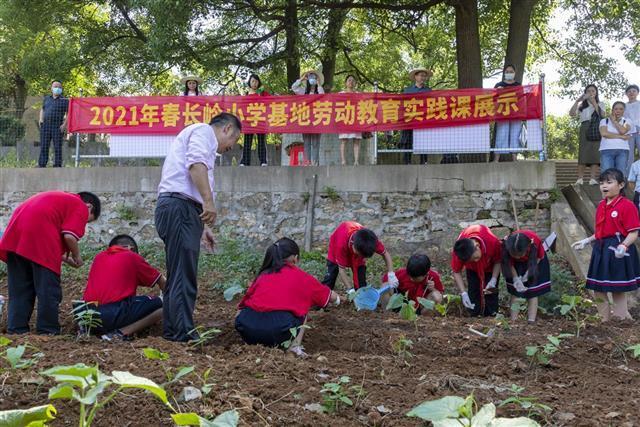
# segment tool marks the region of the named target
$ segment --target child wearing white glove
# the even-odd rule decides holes
[[[511,296],[510,306],[513,307],[518,298],[525,298],[527,302],[527,318],[530,323],[535,322],[537,317],[538,303],[538,297],[549,292],[551,288],[550,265],[543,246],[542,240],[535,232],[528,230],[518,230],[504,239],[503,246],[502,270],[507,286],[507,290]],[[518,319],[519,312],[511,310],[511,320],[514,321]]]
[[[585,287],[593,291],[598,302],[598,310],[603,322],[613,318],[619,319],[631,319],[627,305],[627,292],[634,292],[638,287],[638,277],[640,277],[640,262],[634,242],[636,241],[640,227],[640,220],[637,207],[621,193],[625,185],[625,179],[623,174],[619,169],[612,168],[604,170],[600,176],[599,182],[603,199],[599,204],[596,211],[594,235],[574,243],[572,247],[577,250],[583,249],[592,242],[592,254]],[[612,294],[613,306],[609,306],[607,295],[608,291]]]
[[[418,314],[420,314],[422,306],[420,304],[418,298],[424,298],[432,301],[437,304],[442,303],[444,288],[440,276],[437,271],[431,269],[431,262],[428,256],[422,253],[416,253],[411,256],[408,261],[406,267],[385,274],[382,278],[382,283],[392,284],[392,278],[396,279],[396,292],[406,295],[408,299],[414,301],[416,305]]]

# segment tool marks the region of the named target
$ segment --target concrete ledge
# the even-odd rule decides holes
[[[571,243],[584,239],[588,237],[584,229],[579,223],[570,206],[564,196],[560,196],[558,200],[551,206],[551,223],[552,231],[556,232],[557,236],[556,248],[559,254],[568,260],[575,274],[584,280],[587,276],[591,255],[591,247],[587,247],[581,251],[577,251],[571,248]]]
[[[441,165],[387,165],[348,167],[326,166],[312,167],[219,167],[215,169],[216,192],[284,192],[299,193],[308,191],[307,180],[317,173],[319,191],[328,186],[340,192],[413,192],[444,193],[464,191],[505,191],[510,185],[515,190],[536,190],[547,191],[555,188],[555,167],[553,162],[524,161],[511,163],[490,164],[486,163]],[[155,192],[162,172],[160,167],[120,167],[112,168],[0,169],[0,192],[36,192],[56,189],[69,191],[120,192]]]

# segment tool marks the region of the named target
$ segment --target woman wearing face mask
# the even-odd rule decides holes
[[[262,88],[261,80],[257,74],[251,74],[247,82],[247,86],[248,88],[246,96],[250,96],[254,97],[259,96],[270,96],[269,92]],[[254,134],[245,134],[244,137],[243,153],[241,163],[240,161],[240,166],[251,166],[251,152]],[[266,134],[262,134],[256,133],[258,155],[261,166],[267,166],[266,143]]]
[[[349,133],[347,134],[339,134],[338,137],[341,143],[340,148],[341,159],[341,163],[343,166],[346,165],[345,151],[345,147],[348,142],[353,141],[354,165],[356,167],[359,163],[358,158],[359,160],[360,143],[362,139],[362,133]],[[351,75],[347,75],[345,82],[345,89],[341,93],[352,93],[356,92],[357,82],[355,76]]]
[[[578,98],[571,108],[569,114],[572,117],[579,117],[581,123],[579,135],[578,174],[577,185],[583,184],[583,178],[586,166],[590,166],[590,185],[598,185],[596,178],[596,167],[600,164],[599,141],[592,141],[587,139],[591,118],[594,112],[598,112],[600,118],[605,117],[605,104],[599,100],[598,90],[595,85],[591,84],[586,87],[582,96]]]
[[[311,70],[302,74],[301,78],[295,81],[291,88],[294,93],[298,95],[319,94],[324,94],[323,83],[324,85],[324,77],[322,73],[316,70]],[[309,162],[311,165],[316,166],[319,164],[319,156],[320,134],[307,133],[303,134],[304,150],[304,154],[305,162]]]
[[[199,77],[193,75],[189,75],[182,78],[180,83],[184,84],[184,89],[182,95],[185,96],[197,96],[201,95],[199,88],[199,86],[204,81]]]
[[[602,170],[606,170],[611,168],[615,168],[619,170],[626,176],[628,171],[626,169],[629,152],[629,144],[631,125],[628,120],[624,118],[625,105],[623,101],[618,101],[613,104],[610,117],[601,120],[600,125],[600,133],[602,137],[600,145],[600,162]]]
[[[495,144],[496,150],[494,158],[494,162],[499,162],[501,154],[511,154],[513,162],[518,154],[505,150],[511,148],[519,148],[519,139],[522,126],[522,121],[518,120],[511,120],[496,122],[495,135]],[[521,83],[515,80],[515,75],[516,71],[514,65],[508,64],[503,69],[503,80],[495,85],[495,89],[507,89],[516,86],[521,86]]]

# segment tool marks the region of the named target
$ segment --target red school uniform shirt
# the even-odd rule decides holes
[[[635,205],[630,200],[620,195],[607,204],[606,198],[601,201],[597,208],[595,218],[595,235],[596,239],[600,239],[614,236],[619,232],[624,238],[631,232],[640,229],[640,221],[638,211]]]
[[[493,234],[489,228],[483,225],[472,225],[463,230],[458,237],[457,240],[468,238],[475,240],[480,244],[480,249],[482,253],[482,257],[476,262],[462,262],[452,250],[451,268],[453,272],[459,273],[465,268],[474,271],[478,275],[481,282],[484,282],[484,274],[492,272],[494,265],[501,262],[502,245],[500,240]]]
[[[536,246],[537,250],[536,256],[538,260],[543,259],[545,255],[545,251],[543,246],[542,241],[538,235],[534,232],[529,230],[523,230],[519,230],[511,234],[518,233],[523,234]],[[529,254],[527,251],[522,257],[512,259],[515,261],[521,262],[525,262],[529,260]]]
[[[305,317],[312,306],[325,307],[328,303],[332,292],[328,287],[321,284],[316,278],[297,267],[292,265],[286,265],[277,273],[263,273],[256,278],[238,305],[238,309],[250,308],[257,312],[288,311],[297,317]]]
[[[353,249],[353,235],[358,231],[364,228],[362,225],[354,221],[347,221],[342,223],[335,229],[330,238],[327,259],[331,262],[343,268],[350,268],[353,270],[354,282],[357,287],[357,268],[366,264],[366,259],[356,254]],[[382,255],[386,252],[385,245],[378,239],[375,249],[375,253]]]
[[[434,289],[444,294],[444,288],[439,273],[434,270],[429,270],[423,281],[419,282],[414,282],[406,271],[406,268],[401,268],[395,271],[396,276],[399,282],[398,291],[403,294],[408,293],[408,298],[418,303],[418,297],[426,298],[430,292],[427,288],[427,283],[430,281],[434,281]],[[382,282],[385,283],[388,281],[388,273],[383,274]]]
[[[0,241],[0,259],[7,263],[7,256],[9,252],[15,253],[60,275],[63,254],[68,250],[63,240],[63,234],[70,234],[78,240],[83,237],[89,216],[89,211],[86,205],[77,194],[68,193],[59,191],[50,191],[34,195],[19,205],[12,215]]]
[[[126,248],[115,245],[97,255],[93,262],[89,273],[87,285],[83,297],[84,302],[92,302],[101,305],[117,302],[129,297],[136,295],[137,286],[151,287],[157,282],[161,275],[159,271],[149,265],[142,256]]]

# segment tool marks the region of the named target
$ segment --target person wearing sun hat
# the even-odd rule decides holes
[[[415,93],[428,92],[433,90],[426,85],[426,81],[433,75],[432,71],[425,68],[415,68],[410,71],[409,78],[414,83],[404,89],[403,93]],[[413,131],[409,129],[410,130],[402,130],[401,137],[399,144],[399,148],[409,150],[413,148]],[[410,165],[412,153],[406,151],[403,155],[404,163]],[[420,155],[420,164],[427,164],[427,155]]]
[[[323,88],[324,78],[323,73],[312,68],[311,70],[304,72],[299,79],[294,82],[291,88],[294,93],[298,95],[321,94],[325,93]],[[320,134],[314,133],[303,133],[304,151],[304,160],[315,167],[319,164],[319,154]]]
[[[183,92],[183,96],[196,96],[201,95],[199,88],[199,85],[203,84],[203,79],[197,76],[193,75],[187,75],[181,79],[181,84],[185,84]]]

